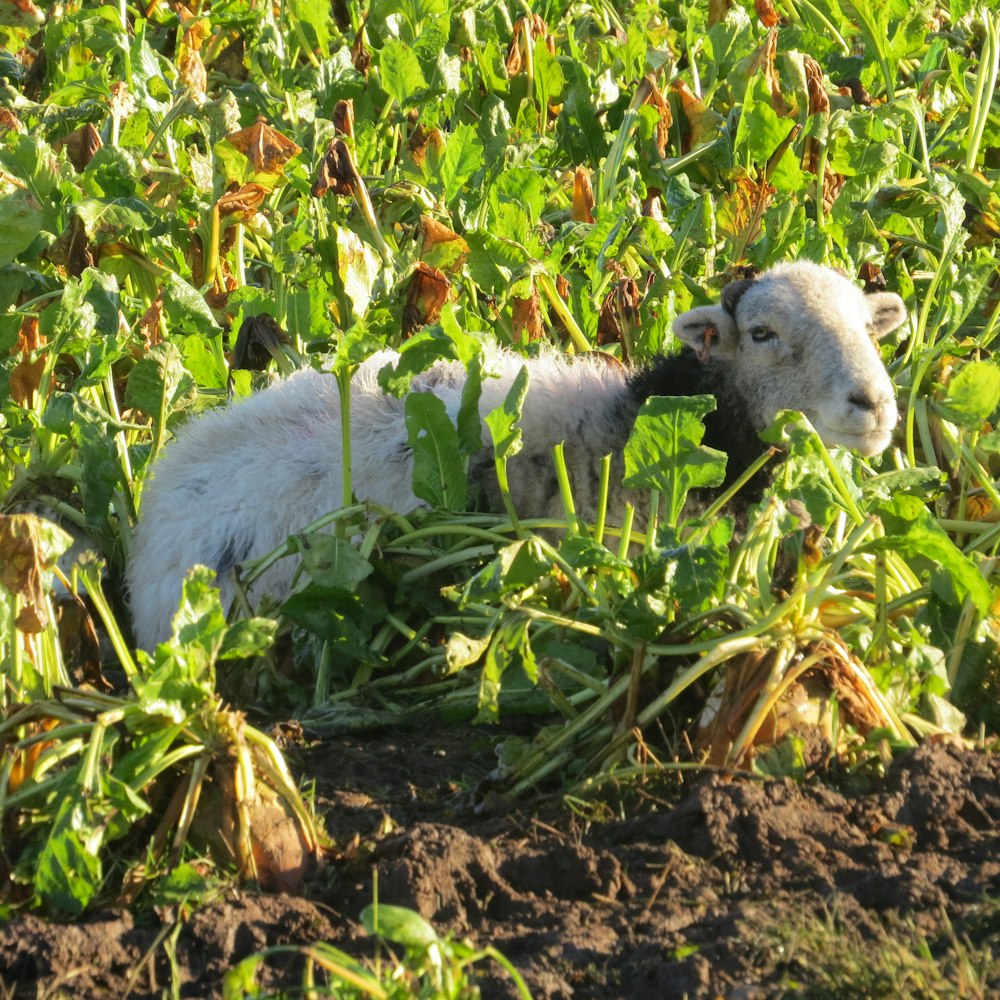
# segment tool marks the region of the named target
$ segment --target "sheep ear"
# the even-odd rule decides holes
[[[737,329],[734,319],[728,311],[721,306],[702,306],[690,310],[678,316],[673,323],[673,332],[679,339],[694,349],[699,359],[704,362],[711,357],[730,359],[736,356]]]
[[[904,303],[900,296],[891,292],[876,292],[867,294],[865,298],[872,316],[874,336],[878,339],[900,326],[907,319],[907,311]]]

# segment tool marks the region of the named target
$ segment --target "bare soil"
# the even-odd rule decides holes
[[[784,996],[839,996],[799,945],[813,926],[833,927],[843,934],[845,954],[829,955],[832,963],[847,961],[846,951],[880,947],[899,928],[925,942],[932,956],[956,944],[1000,953],[1000,908],[984,904],[1000,897],[1000,756],[930,742],[890,764],[885,778],[862,789],[819,782],[763,781],[743,775],[703,773],[631,795],[622,818],[586,818],[552,802],[532,813],[476,791],[496,760],[484,731],[442,728],[391,736],[338,738],[298,752],[297,769],[317,781],[317,799],[338,849],[300,897],[234,890],[182,917],[173,946],[181,997],[218,997],[223,976],[237,961],[267,946],[327,941],[355,955],[372,955],[372,943],[357,918],[372,898],[375,873],[380,901],[414,908],[443,932],[498,947],[523,974],[536,998],[723,998],[747,1000]],[[22,913],[0,928],[0,993],[17,997],[161,997],[172,969],[161,939],[177,911],[134,915],[116,908],[64,926]],[[484,998],[515,995],[500,968],[483,966],[480,982]],[[293,955],[269,967],[275,985],[299,967]],[[853,995],[897,995],[859,982]],[[622,804],[606,798],[608,813]]]

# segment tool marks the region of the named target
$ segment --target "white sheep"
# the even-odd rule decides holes
[[[724,289],[721,304],[691,309],[674,320],[674,332],[688,347],[643,369],[627,370],[599,356],[569,358],[550,351],[528,361],[500,349],[486,350],[486,367],[496,377],[483,379],[480,414],[499,406],[524,363],[531,377],[522,416],[523,450],[509,462],[509,487],[521,516],[559,515],[562,508],[550,450],[562,440],[579,514],[591,517],[598,489],[600,457],[613,455],[613,481],[621,484],[623,448],[642,402],[651,395],[715,394],[719,409],[707,417],[705,444],[728,452],[730,481],[763,450],[757,434],[784,408],[804,412],[826,444],[852,447],[867,456],[885,449],[898,419],[893,386],[873,341],[902,324],[907,314],[900,296],[886,292],[866,295],[841,273],[805,261],[778,265],[756,279],[731,283]],[[338,505],[342,495],[340,405],[334,377],[308,368],[242,402],[204,414],[182,429],[160,458],[142,495],[141,517],[132,542],[127,579],[137,642],[147,649],[167,637],[185,573],[198,562],[216,569],[224,600],[232,600],[232,568],[276,548],[286,537]],[[412,461],[405,422],[405,401],[382,393],[377,373],[397,355],[384,350],[361,364],[353,380],[351,404],[352,478],[355,495],[406,513],[421,504],[412,491]],[[459,363],[441,361],[414,380],[412,391],[430,391],[442,399],[454,420],[466,372]],[[250,596],[287,596],[297,569],[293,561],[285,558],[259,580]],[[469,481],[484,488],[486,507],[501,510],[490,447],[471,462]],[[619,484],[610,495],[610,522],[632,496]]]

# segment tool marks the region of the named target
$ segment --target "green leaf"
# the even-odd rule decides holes
[[[133,370],[127,383],[125,397],[126,405],[140,410],[158,420],[163,417],[169,427],[174,421],[174,417],[193,405],[197,397],[197,384],[183,364],[178,346],[170,342],[164,342],[152,348]]]
[[[685,614],[696,614],[717,605],[722,599],[725,591],[730,561],[729,545],[734,531],[733,518],[723,517],[713,522],[704,537],[704,543],[697,545],[682,543],[675,529],[667,525],[662,526],[657,536],[657,543],[669,561],[665,576],[672,597]]]
[[[867,480],[862,485],[863,497],[889,500],[895,495],[908,493],[920,496],[925,498],[939,493],[946,479],[945,473],[935,467],[919,467],[921,468],[893,470]]]
[[[795,499],[804,504],[813,522],[820,525],[830,525],[841,511],[857,500],[858,491],[849,472],[853,460],[850,454],[842,450],[830,454],[807,418],[795,411],[781,411],[771,426],[761,434],[762,440],[781,445],[790,451],[777,472],[769,494],[785,501]],[[823,455],[842,465],[843,473],[841,480],[850,494],[846,497],[839,494]]]
[[[439,942],[439,938],[433,927],[417,913],[407,908],[379,903],[377,906],[373,905],[366,906],[361,914],[361,922],[369,933],[376,934],[386,940],[414,950],[424,950]]]
[[[458,631],[454,631],[449,635],[445,645],[445,660],[448,674],[453,674],[478,662],[486,651],[492,639],[492,632],[481,638],[469,637]]]
[[[941,598],[951,603],[961,603],[968,597],[981,614],[988,613],[992,603],[992,590],[974,562],[959,549],[934,519],[922,501],[917,497],[902,495],[877,508],[886,530],[886,537],[869,543],[866,548],[877,551],[895,551],[918,564],[930,560],[945,571],[948,577],[932,579],[932,585]]]
[[[503,462],[517,454],[522,448],[522,434],[519,423],[528,386],[528,369],[525,364],[520,370],[502,404],[487,414],[484,418],[491,435],[495,458]]]
[[[297,20],[310,44],[311,49],[318,50],[323,59],[328,57],[330,36],[330,5],[324,0],[289,0],[285,10],[285,18]]]
[[[495,558],[472,577],[463,590],[462,603],[492,602],[503,596],[532,586],[549,573],[552,567],[552,561],[545,553],[538,538],[531,536],[500,548]]]
[[[531,648],[528,633],[529,619],[520,615],[511,615],[502,619],[494,634],[485,657],[480,679],[476,722],[496,722],[499,717],[499,698],[504,674],[513,667],[521,666],[532,685],[537,683],[538,666]]]
[[[693,488],[718,486],[725,478],[726,457],[724,453],[700,445],[705,429],[701,418],[716,408],[715,398],[707,394],[687,397],[651,397],[642,405],[625,448],[625,486],[634,489],[651,489],[659,491],[667,500],[667,522],[674,524],[680,516],[688,491]]]
[[[444,189],[446,202],[450,203],[461,193],[463,186],[483,164],[483,147],[474,127],[465,123],[460,123],[449,137],[438,165],[439,171],[439,178]]]
[[[479,410],[479,404],[481,396],[483,371],[481,355],[476,353],[468,363],[466,379],[463,385],[461,400],[456,422],[457,426],[459,450],[463,457],[470,457],[483,448],[482,431],[482,421]]]
[[[368,645],[373,627],[384,620],[386,608],[378,592],[362,583],[357,592],[310,583],[285,601],[281,607],[282,615],[301,627],[331,643],[338,661],[348,663],[372,656]]]
[[[426,90],[428,86],[418,59],[410,47],[398,39],[389,39],[378,54],[378,65],[381,84],[386,93],[402,107],[417,94]]]
[[[135,198],[119,198],[107,202],[94,199],[81,202],[75,206],[74,213],[82,222],[86,232],[92,241],[99,244],[112,242],[134,233],[143,233],[158,221],[157,217],[145,203]]]
[[[29,191],[17,188],[0,196],[0,264],[7,264],[13,261],[36,240],[42,227],[45,214],[42,207]]]
[[[349,591],[356,589],[357,585],[371,574],[373,567],[347,539],[324,533],[316,532],[295,536],[291,541],[296,552],[301,555],[303,568],[313,582],[326,587],[343,589]]]
[[[196,866],[190,863],[184,863],[177,866],[156,882],[152,898],[154,905],[161,906],[195,902],[207,898],[213,887],[213,882],[200,872]]]
[[[413,487],[415,495],[432,506],[452,510],[465,510],[468,502],[468,485],[465,466],[459,446],[458,433],[449,416],[442,400],[430,392],[415,392],[407,396],[405,405],[408,441],[413,457]]]
[[[79,916],[96,894],[102,881],[102,866],[99,853],[100,831],[92,828],[85,818],[84,805],[78,789],[73,789],[73,793],[63,798],[37,861],[33,878],[34,891],[45,904],[58,912],[73,916]]]
[[[343,227],[336,227],[336,236],[338,273],[345,292],[351,303],[355,317],[360,318],[365,316],[371,303],[375,285],[383,271],[384,266],[376,251],[351,230]]]
[[[191,285],[173,272],[169,272],[164,276],[161,291],[165,316],[171,330],[185,330],[206,333],[219,331],[219,327],[211,310],[200,293]]]
[[[1000,366],[988,361],[968,361],[961,367],[948,383],[948,394],[942,402],[934,407],[947,419],[964,427],[975,430],[980,429],[983,423],[991,417],[1000,405]]]
[[[114,491],[122,476],[115,440],[102,428],[93,423],[86,423],[79,428],[79,459],[81,466],[80,488],[84,511],[88,524],[101,528],[106,523]]]
[[[272,646],[277,632],[278,624],[275,620],[269,618],[253,617],[237,620],[228,627],[218,654],[219,660],[249,658],[262,655]]]
[[[745,94],[734,146],[734,155],[748,170],[753,164],[762,170],[787,137],[794,123],[787,118],[779,116],[771,106],[771,90],[762,74],[755,74],[749,81]],[[798,157],[793,149],[788,149],[778,162],[770,179],[779,191],[800,191],[804,183]]]
[[[505,291],[509,286],[514,273],[525,266],[530,260],[530,255],[523,245],[495,236],[492,232],[476,231],[466,234],[466,240],[470,248],[470,254],[466,265],[474,281],[483,291],[496,294]]]

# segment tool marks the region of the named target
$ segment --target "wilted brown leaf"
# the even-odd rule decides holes
[[[272,360],[282,354],[281,346],[290,342],[288,335],[271,315],[263,313],[244,320],[236,338],[232,368],[236,370],[265,371]]]
[[[240,214],[245,219],[252,217],[257,211],[268,194],[267,189],[256,183],[248,182],[224,194],[217,202],[220,215]]]
[[[16,343],[10,352],[12,356],[21,355],[20,359],[11,371],[9,378],[9,390],[12,399],[21,406],[29,406],[40,385],[40,381],[45,365],[44,356],[31,361],[31,354],[46,343],[45,338],[39,333],[39,322],[37,316],[26,316],[22,319]]]
[[[354,191],[358,180],[356,171],[348,148],[342,139],[336,139],[331,142],[323,159],[320,164],[311,190],[314,197],[321,197],[330,190],[337,195],[351,195]]]
[[[759,19],[764,26],[768,28],[774,28],[779,24],[780,18],[775,8],[772,0],[754,0],[754,6]]]
[[[143,339],[144,345],[147,351],[162,341],[162,326],[163,308],[162,291],[156,297],[140,319],[138,326],[138,330]]]
[[[642,203],[642,215],[653,219],[658,222],[663,222],[662,200],[661,199],[662,193],[657,187],[648,187],[646,197]]]
[[[207,88],[207,71],[200,53],[193,49],[188,48],[181,53],[177,61],[178,76],[181,83],[196,94],[204,98]]]
[[[25,132],[24,126],[13,112],[6,108],[0,108],[0,137],[4,136],[10,131]]]
[[[754,242],[760,234],[761,220],[776,191],[763,177],[757,181],[742,171],[733,179],[733,189],[718,202],[717,215],[719,232],[733,240],[739,248],[744,248]]]
[[[815,665],[792,680],[784,680],[775,691],[773,677],[776,651],[772,649],[755,650],[730,661],[723,677],[713,691],[701,716],[696,746],[708,753],[708,762],[721,766],[748,767],[756,754],[778,743],[790,733],[813,734],[829,748],[837,736],[843,737],[848,731],[845,722],[863,737],[873,729],[889,723],[874,687],[870,689],[863,685],[864,670],[839,638],[832,634],[823,640],[810,643],[799,652],[798,659],[812,658]],[[764,698],[770,702],[770,710],[757,715],[758,727],[747,735],[743,730]],[[836,702],[839,727],[835,723],[830,707],[831,700]],[[834,750],[847,748],[839,744]]]
[[[671,89],[679,96],[685,120],[688,125],[688,133],[685,139],[683,152],[687,152],[716,135],[724,123],[723,117],[709,107],[698,97],[694,94],[683,80],[677,79],[671,85]]]
[[[972,494],[964,497],[964,509],[960,510],[960,503],[957,498],[952,506],[952,516],[961,516],[969,521],[992,523],[1000,522],[1000,511],[988,496]]]
[[[3,0],[0,4],[0,25],[17,28],[31,28],[43,24],[46,15],[30,0]]]
[[[509,77],[514,77],[525,68],[527,61],[527,40],[529,33],[532,40],[544,39],[544,43],[551,54],[555,54],[555,40],[548,32],[547,24],[539,14],[533,14],[530,18],[526,16],[520,18],[515,22],[513,37],[508,50],[506,61],[506,68]]]
[[[591,224],[594,220],[592,212],[595,202],[589,170],[582,166],[578,166],[574,172],[574,178],[571,215],[574,220]]]
[[[829,115],[830,105],[829,99],[823,87],[822,70],[818,63],[809,55],[804,55],[803,62],[809,98],[809,114]],[[817,172],[820,159],[821,143],[814,133],[805,138],[802,162],[803,168],[813,174]]]
[[[88,235],[83,221],[79,215],[73,214],[69,224],[56,240],[43,253],[43,257],[53,264],[63,267],[70,276],[79,277],[84,270],[95,265],[96,259],[96,251]]]
[[[708,21],[709,26],[714,26],[724,21],[727,14],[732,8],[734,4],[734,0],[709,0]]]
[[[530,295],[525,298],[512,296],[513,340],[518,343],[532,342],[542,339],[544,332],[544,326],[542,314],[540,297],[537,287],[533,283]]]
[[[402,320],[402,334],[407,337],[424,325],[435,322],[440,316],[441,310],[450,295],[451,283],[443,272],[419,261],[409,284]]]
[[[100,135],[92,124],[87,123],[53,143],[53,148],[57,151],[65,150],[67,157],[77,172],[81,172],[90,162],[103,145]]]
[[[840,89],[840,93],[845,96],[849,94],[854,102],[865,107],[871,107],[877,103],[871,96],[864,85],[858,77],[850,77],[835,81],[835,85]]]
[[[230,41],[214,58],[210,58],[209,64],[215,72],[235,80],[246,80],[250,74],[245,60],[246,52],[246,42],[242,36],[234,33]]]
[[[622,276],[611,288],[602,305],[598,323],[597,342],[601,346],[617,343],[621,344],[623,349],[623,358],[627,361],[630,356],[635,333],[640,321],[639,311],[642,300],[642,295],[635,280],[627,276]]]
[[[829,213],[846,183],[846,177],[834,172],[828,165],[824,171],[822,201],[823,207],[825,213]]]
[[[371,61],[371,55],[367,45],[365,23],[363,22],[361,27],[358,31],[352,44],[351,51],[352,62],[357,72],[368,78]]]
[[[809,98],[808,114],[828,114],[830,110],[830,101],[823,84],[823,72],[819,63],[808,54],[803,54],[803,65],[805,73]]]
[[[454,273],[461,269],[470,251],[468,244],[459,234],[427,215],[420,215],[422,236],[421,258],[425,263],[449,273]]]
[[[46,565],[46,558],[41,534],[43,522],[36,516],[27,514],[0,515],[0,583],[10,594],[20,596],[24,603],[15,623],[21,632],[34,633],[43,631],[49,622],[46,606],[42,572]]]
[[[661,158],[665,158],[670,138],[670,128],[673,123],[672,115],[669,103],[657,85],[653,74],[647,74],[639,83],[636,93],[635,103],[640,105],[649,104],[656,108],[659,114],[657,125],[657,135],[656,142],[658,152]]]
[[[880,267],[872,262],[864,262],[859,269],[859,276],[865,284],[864,291],[866,294],[874,292],[884,291],[887,287],[887,281]]]
[[[775,65],[777,49],[778,29],[773,26],[768,32],[764,42],[755,52],[750,61],[749,70],[750,74],[758,72],[762,73],[771,93],[771,105],[774,111],[780,116],[785,116],[789,114],[790,109],[781,91],[780,80]]]
[[[272,173],[282,173],[285,164],[301,151],[301,147],[261,120],[253,125],[227,136],[227,141],[248,158],[257,172]]]
[[[353,140],[354,136],[354,108],[353,97],[337,101],[332,116],[332,122],[337,133],[344,135]]]
[[[438,128],[426,129],[422,124],[418,124],[409,136],[407,146],[414,164],[419,168],[423,166],[429,149],[437,154],[441,153],[444,147],[444,140],[441,132]]]

